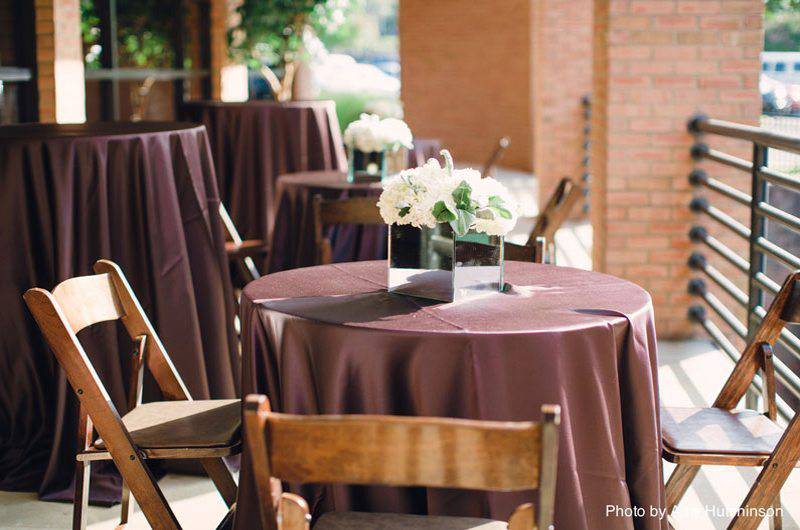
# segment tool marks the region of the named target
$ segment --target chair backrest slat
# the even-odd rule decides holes
[[[52,292],[70,326],[75,333],[93,324],[104,321],[115,320],[123,316],[124,312],[109,274],[99,274],[97,275],[71,278],[59,284]]]
[[[558,230],[571,213],[572,209],[582,196],[582,192],[581,187],[576,184],[569,178],[563,178],[559,183],[546,204],[537,218],[536,224],[529,235],[528,244],[533,245],[537,237],[543,237],[549,242],[553,242],[556,231]]]
[[[372,197],[355,197],[353,198],[338,200],[321,200],[320,207],[320,219],[323,225],[344,224],[384,224],[379,212],[376,198]]]
[[[501,490],[535,489],[538,485],[541,430],[537,423],[502,423],[432,418],[411,418],[387,416],[301,416],[270,413],[267,420],[270,467],[274,476],[290,482],[317,483],[374,484]]]

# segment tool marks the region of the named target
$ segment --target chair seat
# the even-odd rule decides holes
[[[141,449],[163,449],[225,447],[235,444],[240,439],[241,417],[241,402],[237,399],[220,400],[166,401],[142,404],[121,418],[123,423],[128,430],[134,443]],[[103,440],[98,439],[93,446],[97,449],[105,450]]]
[[[392,530],[399,529],[436,530],[507,530],[507,523],[488,519],[459,517],[410,515],[404,514],[382,513],[347,512],[330,512],[323,515],[314,526],[313,530]]]
[[[661,421],[663,442],[667,449],[683,453],[697,453],[766,456],[771,454],[783,433],[783,429],[761,413],[751,410],[726,410],[717,408],[661,407]]]

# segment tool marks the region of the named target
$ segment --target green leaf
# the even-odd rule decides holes
[[[457,214],[443,201],[438,201],[433,208],[432,213],[438,222],[448,222],[456,220]]]
[[[494,195],[495,196],[490,196],[488,199],[488,204],[491,206],[505,206],[505,202],[500,196]]]
[[[511,219],[512,217],[512,213],[507,209],[503,207],[497,206],[490,206],[490,209],[498,215],[506,219]]]
[[[398,214],[400,218],[405,217],[410,211],[410,206],[406,206],[402,208],[398,211]]]
[[[474,210],[472,207],[471,194],[472,191],[470,185],[466,181],[462,181],[454,190],[452,194],[456,204],[456,209],[467,210]]]
[[[458,236],[462,236],[466,235],[475,220],[475,216],[473,213],[459,209],[457,212],[457,218],[455,221],[449,222],[453,230]]]

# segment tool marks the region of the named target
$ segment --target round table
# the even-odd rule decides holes
[[[239,363],[233,318],[232,293],[224,248],[224,234],[218,213],[219,199],[205,127],[190,124],[141,122],[80,125],[54,125],[36,124],[0,127],[0,244],[5,251],[0,262],[0,333],[3,337],[0,351],[0,466],[0,489],[37,489],[43,498],[70,499],[77,438],[77,404],[53,355],[21,299],[22,292],[36,286],[48,289],[73,276],[92,274],[92,266],[98,258],[109,258],[121,266],[138,298],[153,323],[193,397],[201,399],[238,397]],[[132,344],[111,321],[82,330],[79,335],[119,413],[125,414]],[[120,479],[111,466],[98,465],[93,471],[91,502],[109,503],[120,500]]]
[[[650,296],[636,285],[611,276],[564,267],[507,261],[506,278],[511,290],[464,302],[444,304],[386,293],[386,263],[378,261],[327,265],[272,274],[249,284],[242,294],[243,394],[257,392],[267,394],[275,411],[306,414],[356,413],[454,417],[487,420],[540,420],[540,405],[554,402],[562,407],[555,521],[556,528],[581,529],[666,528],[666,522],[655,518],[606,517],[606,506],[661,508],[665,505],[660,454],[656,341]],[[376,511],[488,517],[505,521],[515,506],[531,498],[527,493],[497,493],[411,488],[304,486],[298,491],[308,500],[315,516],[330,510]],[[236,527],[259,528],[248,455],[244,453]]]
[[[365,183],[361,182],[352,183],[347,181],[347,174],[339,171],[318,171],[289,174],[280,176],[277,183],[277,204],[275,224],[270,247],[269,271],[274,272],[314,265],[316,261],[313,210],[313,197],[318,194],[327,199],[342,199],[359,196],[375,196],[376,203],[382,188],[380,182]],[[386,254],[386,226],[340,226],[329,227],[334,262],[360,261],[384,258]]]
[[[272,231],[274,216],[275,182],[280,174],[313,170],[346,170],[347,165],[334,101],[298,101],[281,103],[270,101],[226,102],[212,101],[199,101],[185,103],[181,110],[184,119],[204,124],[208,131],[222,200],[243,239],[268,239]]]

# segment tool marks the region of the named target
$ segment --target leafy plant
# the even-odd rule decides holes
[[[229,33],[229,50],[233,59],[261,72],[269,84],[275,98],[279,100],[287,100],[291,98],[291,88],[300,57],[299,52],[302,45],[304,32],[308,29],[317,30],[326,30],[340,23],[341,10],[346,6],[347,2],[343,0],[244,0],[236,9],[239,22]]]
[[[472,197],[472,188],[468,182],[464,180],[451,192],[454,203],[452,207],[442,200],[435,202],[432,212],[437,222],[444,222],[449,223],[453,231],[459,236],[466,235],[476,218],[493,219],[500,217],[507,219],[512,219],[512,213],[507,209],[504,201],[500,196],[494,195],[489,197],[488,204],[482,207]],[[452,158],[448,150],[441,153],[445,157],[446,169],[451,176],[454,167]]]

